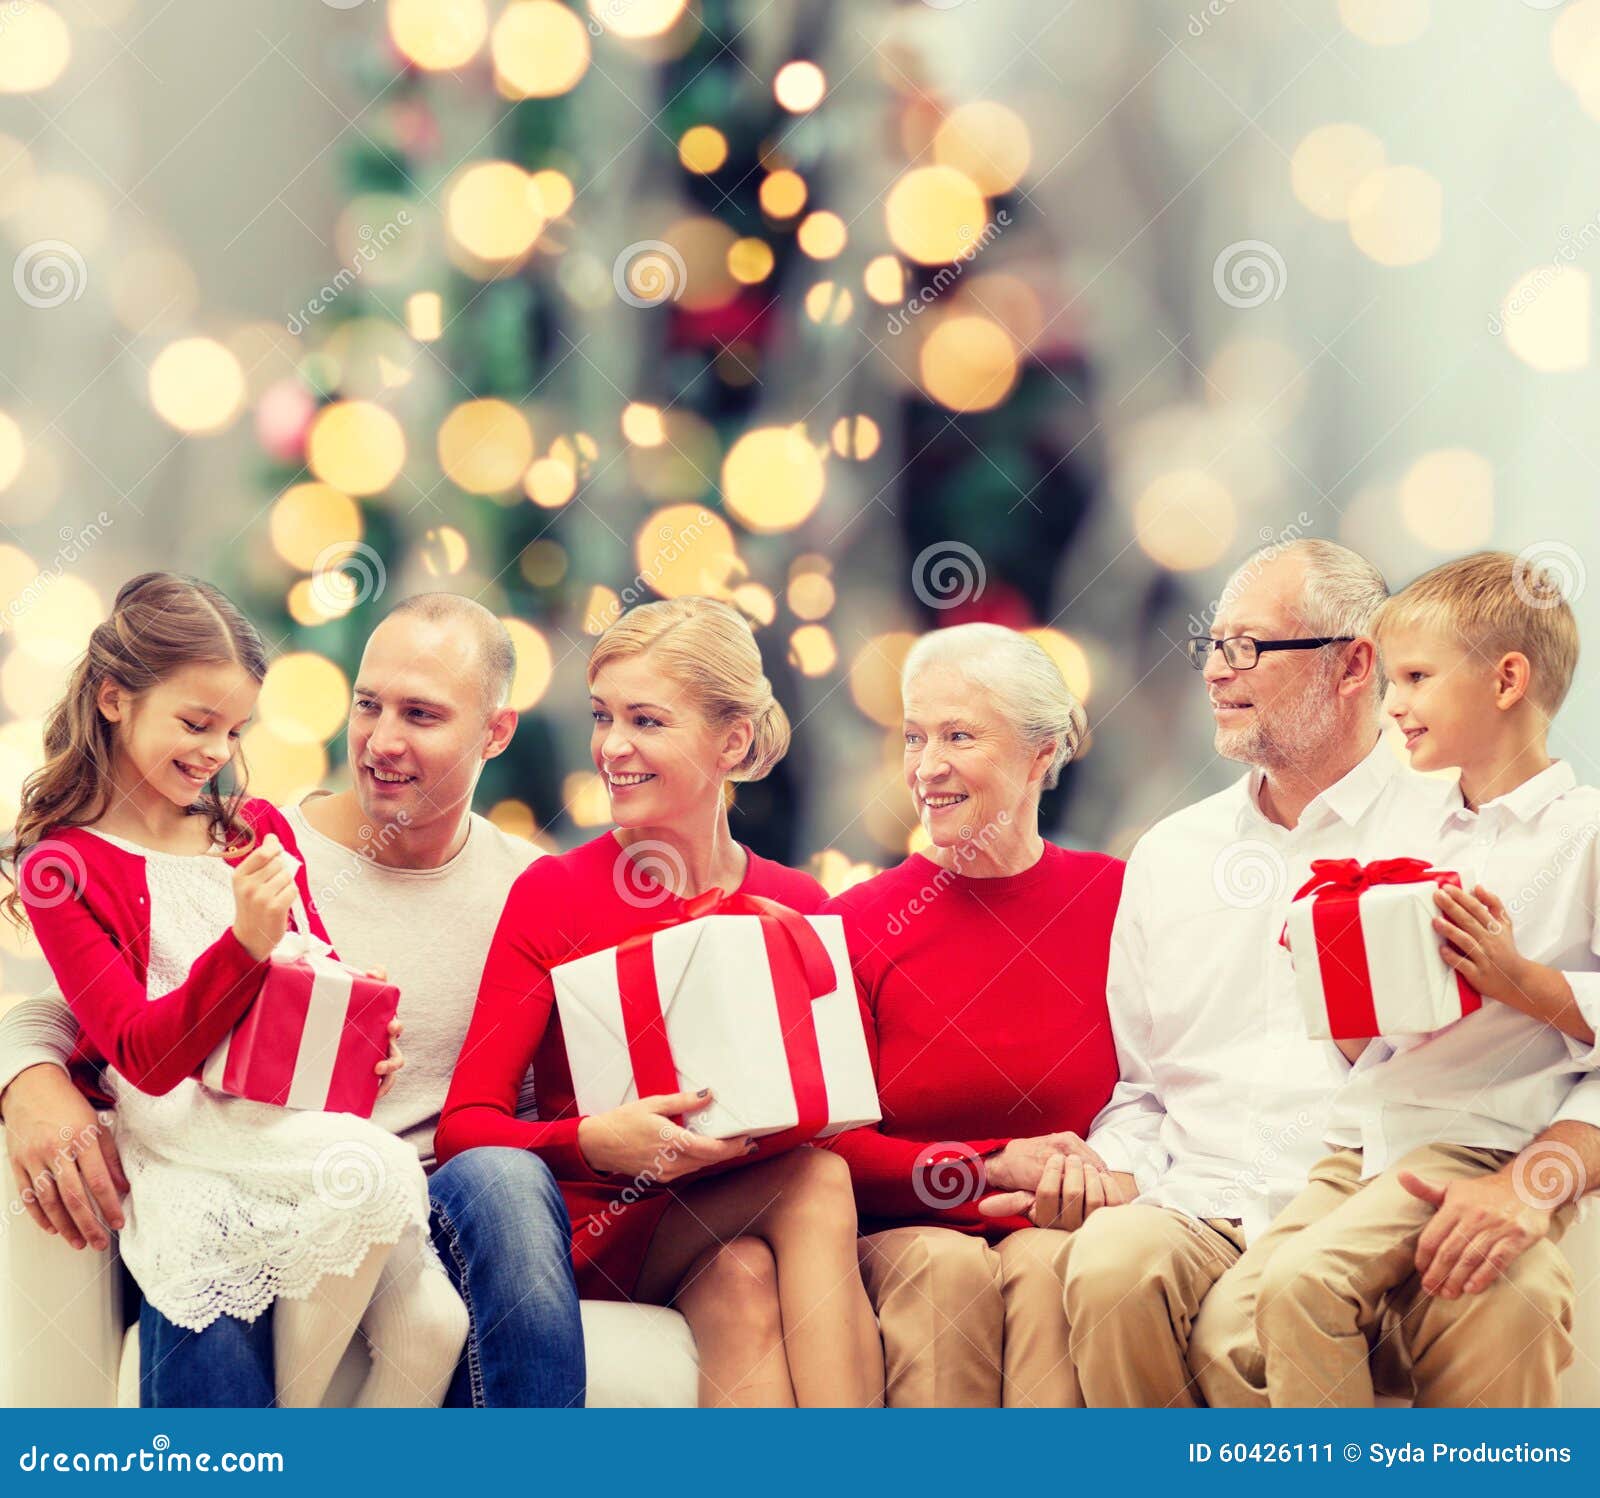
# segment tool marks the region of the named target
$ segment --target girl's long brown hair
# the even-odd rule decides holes
[[[12,886],[0,907],[17,926],[27,925],[21,894],[24,857],[54,831],[99,820],[110,800],[114,725],[103,717],[96,702],[101,684],[109,678],[139,697],[180,669],[194,664],[235,663],[260,683],[266,672],[266,651],[256,629],[221,591],[199,579],[167,572],[149,572],[127,581],[117,593],[109,617],[95,628],[62,697],[49,714],[44,728],[45,763],[24,781],[19,812],[10,840],[0,846],[0,873]],[[237,818],[248,784],[242,753],[234,754],[235,790],[225,797],[213,780],[203,792],[198,813],[207,816],[213,836],[228,845],[252,841],[249,829]]]

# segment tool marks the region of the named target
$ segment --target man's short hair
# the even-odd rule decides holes
[[[498,617],[478,602],[462,595],[445,592],[430,592],[409,597],[395,606],[385,618],[412,615],[437,623],[465,623],[477,635],[483,689],[488,707],[493,712],[506,704],[517,667],[515,651],[510,635]]]

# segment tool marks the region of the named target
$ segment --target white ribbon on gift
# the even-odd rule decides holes
[[[304,962],[311,968],[313,986],[290,1087],[284,1106],[312,1110],[325,1108],[353,991],[355,973],[334,957],[331,945],[314,934],[303,902],[296,893],[289,927],[269,956],[272,961],[290,964]],[[221,1092],[234,1032],[230,1032],[208,1057],[202,1072],[202,1082]]]

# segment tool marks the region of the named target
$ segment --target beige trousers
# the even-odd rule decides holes
[[[1446,1301],[1423,1293],[1413,1268],[1416,1244],[1434,1210],[1398,1184],[1401,1167],[1439,1182],[1476,1177],[1498,1169],[1509,1154],[1446,1144],[1418,1149],[1363,1185],[1359,1151],[1339,1150],[1313,1167],[1307,1186],[1208,1296],[1191,1338],[1190,1365],[1208,1403],[1221,1407],[1371,1406],[1377,1391],[1411,1395],[1420,1406],[1550,1407],[1557,1403],[1558,1375],[1572,1358],[1572,1275],[1557,1243],[1573,1215],[1570,1206],[1555,1215],[1550,1236],[1520,1255],[1487,1291]]]
[[[1062,1296],[1062,1272],[1072,1235],[1054,1230],[1020,1229],[991,1247],[983,1238],[946,1228],[911,1226],[876,1233],[858,1240],[862,1276],[879,1321],[886,1361],[886,1404],[892,1408],[975,1407],[1055,1407],[1081,1405],[1070,1359]]]

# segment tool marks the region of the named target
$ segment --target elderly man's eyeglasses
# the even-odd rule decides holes
[[[1220,650],[1228,666],[1235,670],[1247,670],[1256,666],[1262,652],[1313,649],[1336,643],[1351,642],[1355,637],[1318,637],[1277,640],[1257,640],[1245,634],[1225,638],[1193,637],[1184,642],[1185,653],[1195,669],[1203,671],[1213,650]]]

